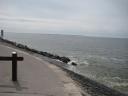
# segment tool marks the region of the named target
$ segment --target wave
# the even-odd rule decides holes
[[[103,83],[107,83],[105,84],[111,87],[119,86],[118,87],[120,86],[121,87],[126,87],[127,86],[128,88],[128,79],[123,79],[120,77],[103,77],[102,79]],[[101,79],[101,78],[100,77],[100,79]]]

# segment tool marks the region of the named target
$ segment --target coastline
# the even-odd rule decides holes
[[[55,65],[57,66],[68,73],[69,76],[82,88],[85,92],[86,94],[86,92],[90,94],[92,95],[90,96],[128,96],[125,94],[120,92],[105,86],[105,85],[99,83],[95,81],[81,75],[77,73],[75,73],[63,67],[62,65],[67,63],[71,60],[67,57],[61,57],[57,55],[55,55],[45,52],[39,51],[35,49],[30,48],[25,45],[14,42],[9,40],[3,39],[1,38],[0,40],[5,43],[12,45],[14,47],[21,49],[26,52],[30,53],[31,54],[35,54],[44,59],[50,63]],[[55,59],[58,60],[63,61],[61,62],[55,61]],[[84,94],[83,92],[83,95],[84,96],[87,96],[85,95]],[[45,56],[46,57],[41,57],[41,56]],[[49,59],[50,58],[52,59]]]

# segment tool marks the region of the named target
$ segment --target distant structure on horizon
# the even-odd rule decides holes
[[[3,38],[4,34],[4,30],[1,30],[1,38]]]

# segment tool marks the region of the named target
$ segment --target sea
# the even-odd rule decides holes
[[[74,62],[78,64],[77,66],[72,66],[70,69],[73,71],[83,75],[106,85],[107,86],[117,90],[128,94],[128,38],[117,38],[97,37],[80,36],[76,35],[64,35],[50,34],[46,34],[26,33],[13,33],[9,32],[4,34],[4,38],[20,43],[24,44],[32,48],[42,51],[47,52],[61,56],[65,56],[70,58],[71,60],[72,61],[68,63],[70,66],[71,62]]]

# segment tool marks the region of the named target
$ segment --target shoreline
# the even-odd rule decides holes
[[[82,89],[86,92],[90,94],[92,95],[90,96],[127,96],[127,95],[118,91],[108,87],[95,81],[88,78],[77,73],[75,73],[63,67],[62,64],[65,64],[71,61],[70,60],[68,57],[61,57],[57,55],[53,55],[53,54],[41,51],[39,51],[35,49],[29,48],[28,46],[21,44],[5,39],[0,38],[1,42],[2,42],[12,45],[12,46],[23,50],[24,51],[29,52],[27,53],[31,52],[31,54],[34,54],[35,53],[41,56],[45,56],[44,59],[50,63],[51,63],[57,66],[68,73],[68,74]],[[63,62],[58,62],[54,60],[59,60]],[[85,95],[83,94],[83,96],[87,96]],[[51,58],[51,60],[48,59]]]

